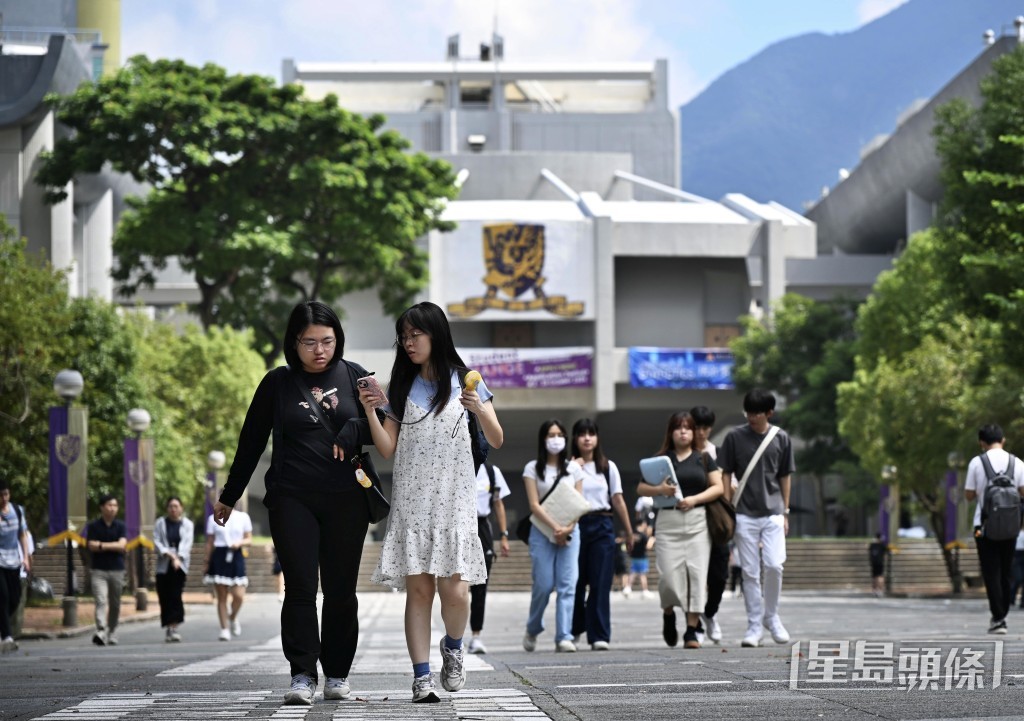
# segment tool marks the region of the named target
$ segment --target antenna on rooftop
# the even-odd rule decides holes
[[[446,60],[454,61],[459,59],[459,43],[460,35],[456,34],[447,37],[447,47]]]
[[[504,38],[498,32],[498,27],[500,0],[495,0],[495,8],[493,28],[491,41],[492,55],[495,61],[499,61],[503,60],[504,52]]]

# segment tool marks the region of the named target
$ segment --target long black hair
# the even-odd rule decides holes
[[[305,329],[312,325],[330,326],[334,332],[336,341],[333,355],[327,366],[332,367],[342,359],[345,342],[345,336],[339,318],[330,306],[320,301],[306,301],[295,306],[290,314],[286,330],[282,342],[282,348],[288,366],[294,369],[302,369],[302,364],[296,347],[300,336]]]
[[[593,460],[597,471],[607,476],[608,470],[608,460],[601,447],[601,440],[596,422],[589,418],[582,418],[575,422],[572,429],[572,443],[571,448],[573,457],[582,457],[576,438],[585,433],[591,433],[598,438],[593,451]]]
[[[661,446],[656,455],[664,455],[675,449],[673,437],[674,431],[684,425],[690,429],[691,431],[695,429],[695,423],[693,418],[689,412],[681,411],[672,415],[669,420],[666,429],[665,435]]]
[[[557,419],[552,418],[543,422],[539,428],[536,472],[539,479],[543,479],[544,474],[544,470],[547,464],[548,452],[546,446],[546,440],[550,429],[554,426],[558,427],[566,438],[566,445],[559,455],[557,480],[566,474],[568,461],[569,441],[565,426]]]
[[[388,390],[389,402],[396,418],[403,421],[406,402],[415,378],[420,372],[420,367],[412,362],[397,338],[405,333],[406,326],[423,332],[430,338],[431,346],[429,368],[437,383],[437,391],[428,410],[433,410],[436,415],[440,415],[452,394],[451,379],[452,371],[465,372],[466,366],[456,350],[447,318],[440,307],[430,302],[421,302],[404,311],[396,322],[396,354]]]

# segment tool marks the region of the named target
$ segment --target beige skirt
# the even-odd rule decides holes
[[[680,606],[684,612],[703,613],[706,600],[706,589],[711,543],[704,506],[687,511],[681,511],[673,509],[660,510],[657,517],[655,550],[656,554],[656,566],[659,572],[659,592],[662,608]]]

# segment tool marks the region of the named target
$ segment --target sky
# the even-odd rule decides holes
[[[647,61],[668,58],[672,107],[689,101],[721,74],[779,40],[811,32],[848,33],[894,9],[908,0],[551,0],[245,0],[176,0],[157,4],[149,0],[122,0],[122,49],[125,57],[141,53],[154,57],[181,58],[194,65],[212,61],[236,73],[259,73],[280,80],[282,60],[287,57],[298,62],[443,61],[448,35],[460,34],[462,57],[477,55],[479,43],[488,41],[495,28],[504,38],[505,60],[529,62],[560,61]]]

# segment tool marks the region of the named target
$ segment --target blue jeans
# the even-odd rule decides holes
[[[579,572],[578,563],[580,544],[580,532],[578,527],[573,530],[569,544],[560,547],[548,540],[537,528],[533,527],[530,534],[529,546],[532,564],[532,586],[530,610],[527,625],[527,633],[537,637],[544,629],[543,618],[552,590],[556,591],[556,642],[573,638],[571,628],[575,596],[575,590]]]
[[[591,644],[597,641],[610,641],[611,628],[610,613],[610,595],[614,571],[614,555],[617,551],[612,517],[596,515],[584,515],[578,523],[581,534],[581,547],[579,555],[579,577],[576,590],[572,630],[574,635],[586,634],[587,642]]]

